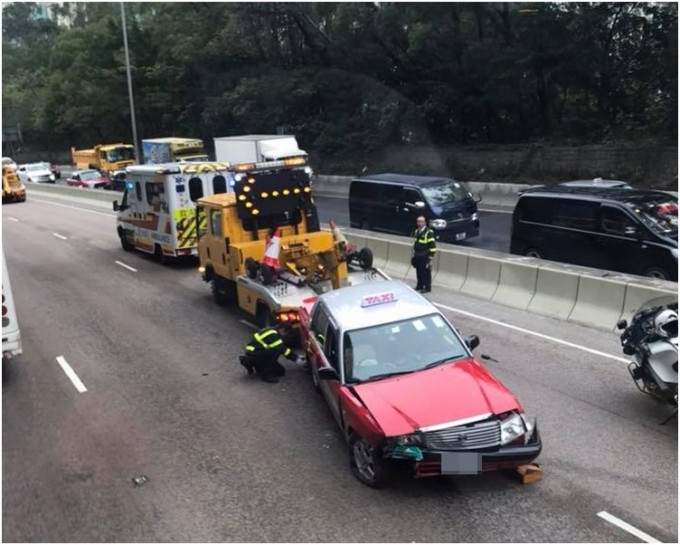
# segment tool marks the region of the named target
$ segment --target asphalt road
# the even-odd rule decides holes
[[[163,542],[255,541],[424,542],[640,542],[636,537],[596,515],[603,510],[664,542],[678,542],[677,419],[667,426],[657,425],[669,411],[636,391],[622,362],[507,328],[510,324],[620,357],[616,336],[513,310],[441,290],[431,294],[465,335],[479,333],[482,343],[476,351],[486,366],[518,396],[528,414],[536,414],[544,443],[542,481],[524,486],[508,473],[414,481],[406,479],[380,492],[361,485],[349,472],[346,448],[329,412],[313,390],[309,376],[292,366],[281,384],[271,385],[247,378],[236,362],[250,331],[237,311],[216,307],[192,265],[163,266],[140,254],[122,252],[116,235],[114,214],[30,196],[28,202],[3,206],[3,242],[22,331],[24,354],[11,362],[3,388],[3,540],[11,542]],[[55,360],[63,355],[88,390],[80,394]],[[149,478],[143,486],[134,486],[132,479],[141,474]],[[493,319],[491,323],[462,312]]]

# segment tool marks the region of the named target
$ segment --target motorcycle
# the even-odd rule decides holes
[[[660,424],[664,425],[678,413],[678,303],[676,298],[669,296],[650,300],[639,308],[632,317],[630,324],[624,318],[617,323],[617,328],[623,331],[620,338],[624,354],[635,357],[628,365],[628,370],[638,389],[648,395],[675,408],[675,412]]]

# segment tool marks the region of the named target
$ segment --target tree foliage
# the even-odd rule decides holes
[[[581,144],[643,139],[677,141],[677,4],[669,3],[155,3],[126,3],[127,22],[138,129],[141,138],[174,134],[205,138],[242,133],[272,133],[280,129],[298,136],[304,147],[330,163],[349,159],[357,161],[387,146],[434,144],[440,146],[495,143],[548,142]],[[22,125],[25,140],[54,150],[104,141],[130,141],[131,130],[119,3],[80,3],[61,7],[71,24],[61,26],[32,18],[33,3],[10,3],[3,8],[3,119]]]

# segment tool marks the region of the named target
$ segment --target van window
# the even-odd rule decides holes
[[[522,221],[543,224],[551,224],[552,218],[552,210],[555,199],[535,197],[520,198],[516,211],[518,221]]]
[[[136,192],[137,201],[141,203],[142,201],[142,191],[141,184],[140,182],[136,182],[135,186]]]
[[[201,179],[197,177],[192,177],[189,181],[189,187],[190,199],[194,202],[203,197],[203,183]]]
[[[221,209],[211,209],[210,214],[211,232],[213,236],[221,236]]]
[[[556,199],[552,215],[553,219],[552,224],[559,227],[590,231],[597,231],[597,217],[600,206],[598,202],[584,201],[573,199]]]
[[[220,175],[216,175],[212,180],[213,186],[213,193],[216,194],[226,193],[227,189],[226,180],[224,176]]]
[[[635,227],[633,220],[626,214],[620,210],[609,207],[602,208],[600,225],[603,232],[616,235],[623,236],[627,227]]]
[[[147,203],[152,206],[156,207],[160,207],[161,196],[164,195],[164,187],[162,183],[146,182],[146,187]]]
[[[461,182],[448,179],[423,185],[421,189],[426,200],[430,203],[436,206],[448,203],[464,201],[470,198],[470,194]]]
[[[400,186],[388,184],[377,184],[378,189],[377,193],[370,194],[368,198],[381,202],[396,202],[400,200],[402,196],[402,187]]]
[[[404,202],[409,204],[413,204],[419,201],[422,201],[423,199],[422,195],[417,190],[410,188],[404,188]]]

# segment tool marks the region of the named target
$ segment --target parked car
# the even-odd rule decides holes
[[[50,164],[45,162],[40,162],[36,163],[24,164],[18,166],[18,173],[19,177],[22,182],[38,182],[55,183],[56,178],[50,169]]]
[[[15,161],[9,157],[2,157],[2,166],[8,166],[14,169],[15,170],[17,170],[17,165]]]
[[[554,186],[528,189],[521,192],[513,214],[510,253],[674,281],[678,280],[678,199],[664,192],[644,190]]]
[[[351,227],[410,236],[414,231],[417,216],[422,215],[426,217],[435,234],[435,238],[443,242],[455,242],[478,236],[480,227],[477,206],[482,197],[474,198],[462,182],[442,177],[416,176],[390,173],[360,177],[351,181],[349,195],[349,214]]]
[[[631,185],[624,181],[603,179],[601,178],[596,178],[589,180],[578,180],[562,182],[557,185],[564,187],[594,187],[616,189],[634,189]]]
[[[110,184],[109,179],[97,170],[81,170],[79,171],[74,171],[70,177],[66,181],[66,185],[94,189],[104,189]]]
[[[478,336],[463,338],[437,307],[400,280],[357,285],[329,292],[306,302],[301,312],[300,328],[314,387],[323,395],[348,444],[351,469],[358,480],[369,486],[379,488],[388,485],[401,469],[417,478],[452,474],[478,474],[483,472],[517,468],[530,463],[541,453],[542,445],[535,418],[527,416],[517,398],[471,354],[479,342]]]

